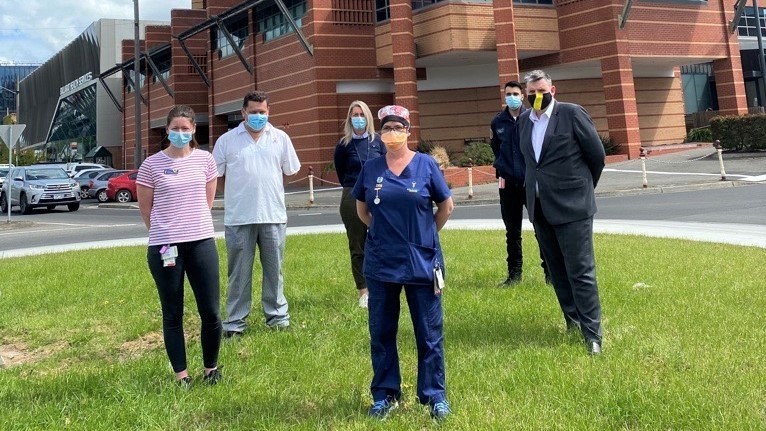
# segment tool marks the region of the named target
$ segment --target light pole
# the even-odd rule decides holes
[[[140,64],[140,54],[139,13],[139,0],[133,0],[134,6],[134,85],[135,109],[135,136],[134,163],[135,170],[139,168],[142,161],[141,117],[141,101]]]

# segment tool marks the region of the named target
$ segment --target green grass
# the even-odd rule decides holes
[[[504,278],[504,236],[500,232],[448,231],[442,234],[448,268],[448,284],[444,298],[448,395],[455,414],[440,428],[469,430],[502,429],[766,429],[766,328],[764,324],[766,265],[766,250],[682,241],[603,235],[596,236],[598,272],[605,322],[604,356],[589,358],[578,336],[567,334],[552,288],[543,285],[533,235],[524,237],[524,283],[513,290],[493,287]],[[415,402],[415,347],[409,315],[403,306],[399,340],[404,386],[404,405],[383,424],[366,419],[371,373],[366,313],[357,307],[345,238],[341,235],[289,236],[284,270],[293,330],[275,333],[265,328],[257,299],[245,338],[222,344],[223,383],[215,387],[194,386],[188,393],[176,387],[160,337],[161,319],[155,288],[145,263],[144,247],[86,251],[2,261],[0,288],[0,347],[13,345],[31,356],[28,362],[0,371],[0,430],[43,429],[221,429],[307,430],[436,429],[424,408]],[[201,371],[198,322],[191,293],[187,288],[186,328],[190,371],[198,378]],[[220,279],[225,287],[225,247],[219,243],[223,271]],[[99,263],[87,274],[77,272],[84,262]],[[254,297],[260,292],[258,275]]]

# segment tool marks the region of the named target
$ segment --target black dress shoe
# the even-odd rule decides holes
[[[243,336],[243,332],[237,331],[223,331],[223,338],[228,339],[230,339],[234,337],[241,337]]]
[[[520,274],[516,276],[510,276],[504,281],[499,284],[498,283],[498,287],[505,288],[513,287],[514,286],[520,283],[521,283],[522,278]]]
[[[588,341],[587,343],[588,353],[592,356],[597,356],[601,355],[602,351],[601,350],[601,345],[599,342],[593,341]]]

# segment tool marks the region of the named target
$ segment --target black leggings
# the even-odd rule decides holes
[[[221,340],[222,327],[219,308],[219,260],[215,241],[211,238],[202,240],[175,244],[179,250],[174,267],[164,267],[160,251],[161,246],[149,246],[147,253],[148,266],[157,286],[162,310],[164,343],[173,369],[177,373],[187,369],[185,344],[183,326],[184,284],[184,273],[188,279],[196,300],[198,310],[201,320],[201,343],[204,367],[209,368],[216,368]]]

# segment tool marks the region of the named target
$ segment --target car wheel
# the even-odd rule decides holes
[[[99,203],[104,203],[108,201],[108,197],[105,189],[101,189],[103,190],[99,190],[96,194],[96,197]]]
[[[50,211],[55,209],[56,205],[47,205],[46,209],[47,208]]]
[[[69,211],[72,212],[76,211],[79,209],[80,205],[80,203],[71,203],[67,205]]]
[[[31,208],[28,204],[27,198],[25,194],[21,194],[19,201],[19,205],[21,214],[28,214],[31,212]]]
[[[1,194],[3,195],[0,195],[0,212],[3,212],[1,213],[6,214],[8,210],[8,205],[5,194]]]
[[[122,203],[127,203],[132,201],[132,194],[127,190],[121,190],[119,191],[118,191],[115,197],[115,201]]]
[[[89,198],[88,191],[88,187],[81,187],[80,192],[81,199],[85,199]]]

